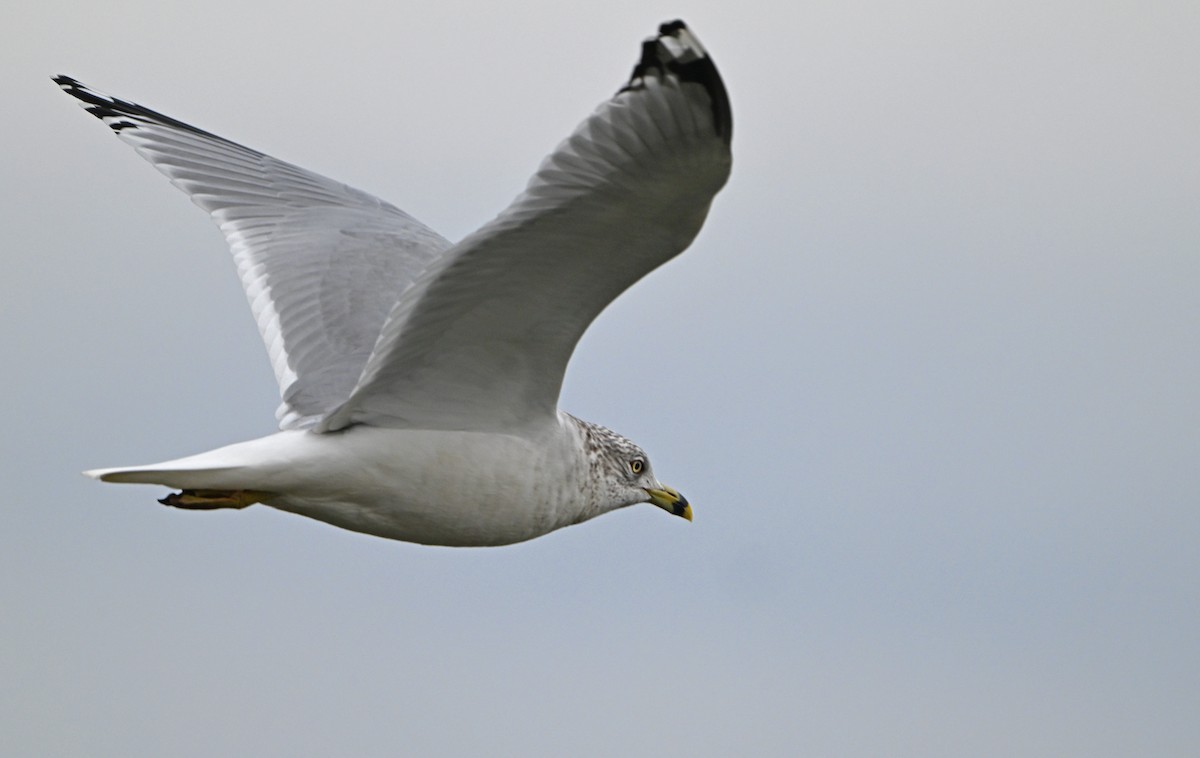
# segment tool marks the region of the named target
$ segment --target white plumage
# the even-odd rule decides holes
[[[184,491],[163,501],[184,508],[242,507],[256,501],[378,536],[431,544],[487,545],[515,543],[635,502],[649,502],[690,519],[688,501],[656,480],[644,452],[623,437],[556,409],[565,367],[582,332],[607,304],[637,280],[687,247],[700,229],[713,197],[729,176],[731,123],[728,99],[712,61],[682,22],[671,22],[648,42],[628,84],[584,121],[543,163],[522,194],[493,221],[454,245],[402,211],[372,196],[134,104],[100,94],[65,76],[55,80],[215,218],[228,242],[280,386],[279,434],[160,464],[87,472],[105,481],[161,484]]]

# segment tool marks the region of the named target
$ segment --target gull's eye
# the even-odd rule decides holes
[[[643,460],[639,458],[635,458],[629,462],[630,469],[634,475],[640,474],[644,470],[645,464]]]

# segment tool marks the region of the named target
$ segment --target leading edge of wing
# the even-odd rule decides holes
[[[523,193],[497,218],[446,252],[396,303],[351,397],[317,426],[316,431],[331,431],[355,424],[453,430],[518,431],[554,417],[565,367],[581,334],[606,305],[644,275],[684,250],[698,233],[713,197],[729,177],[732,124],[727,94],[711,58],[682,22],[671,22],[646,44],[627,84],[586,119],[541,165]]]
[[[358,380],[389,312],[402,292],[450,243],[414,218],[374,196],[234,142],[148,108],[95,91],[69,76],[56,76],[54,81],[153,165],[218,223],[231,249],[245,292],[269,355],[283,401],[277,413],[282,428],[303,428],[314,424],[347,398]]]

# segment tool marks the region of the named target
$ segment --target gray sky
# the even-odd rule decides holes
[[[6,514],[0,544],[0,753],[19,755],[365,755],[484,753],[498,755],[1192,755],[1200,748],[1200,380],[1200,148],[1200,4],[1180,3],[712,2],[339,3],[301,13],[295,3],[115,3],[48,2],[0,11],[5,262],[0,294],[7,424],[0,436]],[[419,547],[362,536],[260,507],[239,513],[183,513],[157,506],[158,488],[98,485],[77,475],[82,468],[156,461],[273,431],[274,380],[220,234],[197,208],[48,81],[60,72],[385,197],[454,239],[475,229],[514,197],[544,154],[627,76],[643,37],[681,15],[715,55],[735,111],[735,171],[694,248],[623,296],[586,335],[567,375],[563,407],[633,437],[697,507],[692,526],[650,507],[630,509],[519,546],[477,551]]]

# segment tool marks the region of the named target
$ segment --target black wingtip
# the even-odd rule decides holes
[[[659,36],[666,36],[671,35],[680,30],[687,28],[685,22],[680,19],[678,19],[660,24],[658,32]]]
[[[727,144],[732,140],[732,115],[727,92],[715,65],[705,49],[683,20],[677,19],[660,24],[657,36],[643,41],[641,59],[635,65],[629,81],[622,91],[638,88],[641,79],[651,70],[668,71],[683,81],[696,83],[704,86],[712,102],[712,113],[716,131]]]
[[[80,101],[85,110],[103,122],[115,132],[120,133],[126,129],[134,129],[149,125],[159,125],[190,132],[208,138],[231,144],[235,144],[224,138],[135,103],[106,95],[91,89],[72,77],[64,75],[52,76],[54,82],[68,94]]]
[[[53,82],[59,86],[66,93],[80,100],[86,107],[90,105],[93,106],[102,101],[100,96],[90,90],[78,80],[69,76],[60,74],[52,77]]]
[[[126,117],[133,115],[130,109],[137,107],[94,91],[72,77],[64,75],[58,75],[51,78],[63,91],[79,100],[86,110],[118,133],[127,128],[136,128],[138,124]]]

